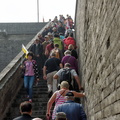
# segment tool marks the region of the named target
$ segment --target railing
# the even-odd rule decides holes
[[[0,74],[0,116],[1,120],[3,119],[6,113],[11,105],[12,102],[15,97],[22,86],[23,84],[23,80],[22,80],[20,72],[21,72],[20,67],[21,63],[24,59],[24,53],[21,51],[10,63],[6,66]],[[45,27],[47,27],[51,25],[52,23],[53,22],[49,22],[44,28],[43,26],[43,29],[38,32],[38,33],[27,45],[26,47],[28,50],[33,43],[36,38],[37,38],[38,34],[40,34],[44,31]],[[7,57],[6,55],[6,59],[7,61]]]

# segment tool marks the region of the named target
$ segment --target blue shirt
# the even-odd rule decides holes
[[[64,103],[59,106],[58,107],[56,111],[58,112],[62,112],[66,113],[67,119],[70,120],[87,120],[86,114],[85,113],[81,104],[77,103],[76,103],[73,101],[68,101]]]

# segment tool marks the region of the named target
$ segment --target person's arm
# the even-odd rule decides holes
[[[32,61],[32,62],[35,74],[35,75],[37,79],[38,81],[39,79],[38,68],[37,64],[35,60]]]
[[[74,91],[72,91],[75,97],[85,97],[85,93],[81,93]]]
[[[74,76],[75,79],[78,85],[79,89],[81,89],[80,80],[77,74],[76,76]]]
[[[47,105],[46,117],[47,116],[51,115],[50,114],[50,111],[53,103],[54,103],[56,96],[56,91],[51,97],[48,102]]]
[[[43,68],[43,79],[46,80],[47,78],[46,71],[47,67],[45,65]]]
[[[53,77],[53,79],[58,79],[59,77],[56,73]]]
[[[21,63],[20,67],[21,69],[25,69],[25,60]]]
[[[63,66],[61,62],[59,65],[60,68],[63,68]]]
[[[80,80],[75,70],[73,69],[72,68],[71,73],[72,75],[75,79],[78,85],[79,89],[81,89],[82,88],[80,84]]]
[[[49,56],[48,46],[46,46],[45,51],[45,55],[48,56]]]
[[[62,70],[61,68],[53,77],[54,79],[58,79],[60,77],[61,73],[61,69]]]

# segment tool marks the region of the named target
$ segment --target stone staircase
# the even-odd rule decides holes
[[[44,120],[45,120],[45,116],[46,112],[47,102],[49,98],[48,99],[47,86],[47,82],[44,80],[40,80],[37,86],[35,84],[33,87],[33,100],[32,104],[33,108],[32,111],[33,109],[32,117],[38,117],[43,119]],[[11,107],[6,115],[6,117],[2,120],[11,120],[16,117],[19,116],[20,116],[19,107],[20,103],[26,100],[25,95],[26,95],[26,91],[25,91],[24,87],[22,87],[17,96],[16,95],[16,99],[13,102],[12,106]]]

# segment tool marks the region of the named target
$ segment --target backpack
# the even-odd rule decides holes
[[[57,38],[55,38],[53,39],[54,45],[57,44],[59,45],[59,49],[62,50],[63,48],[63,47],[61,39]]]
[[[68,47],[71,43],[74,47],[75,49],[76,45],[75,41],[73,37],[69,37],[64,40],[65,48],[66,49],[68,49]]]
[[[73,69],[68,68],[70,69],[65,69],[65,67],[61,73],[60,82],[61,83],[63,81],[67,81],[69,84],[70,86],[71,84],[72,79],[71,74],[71,70]]]

